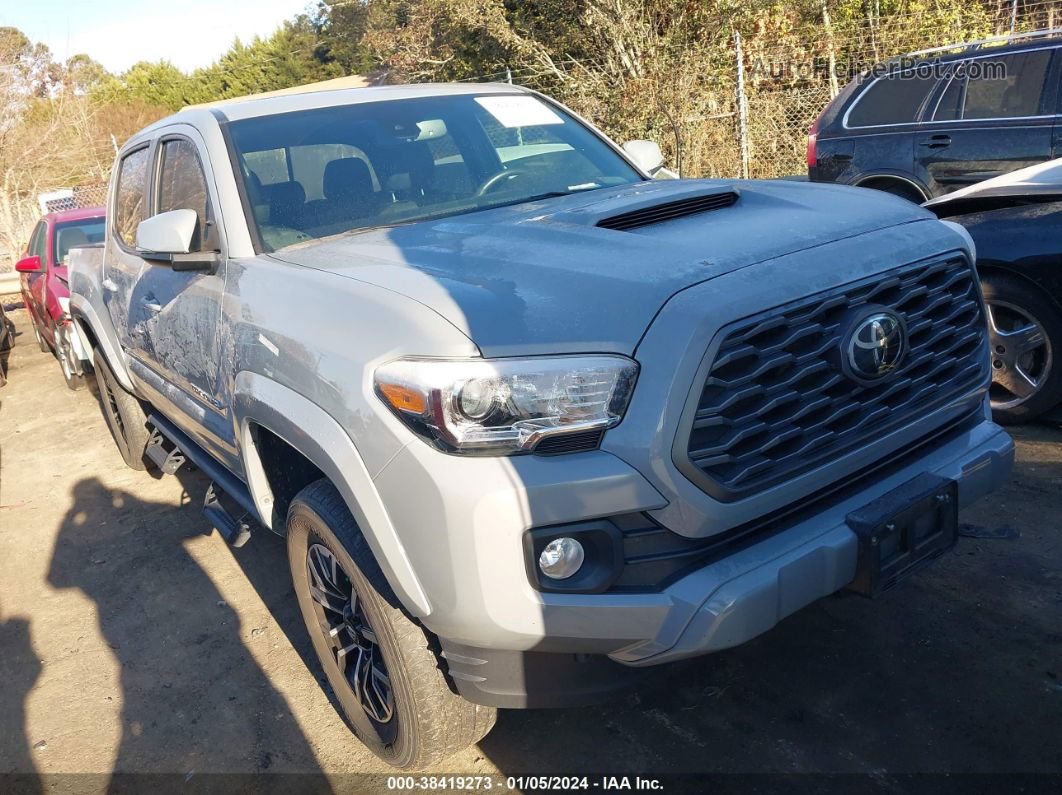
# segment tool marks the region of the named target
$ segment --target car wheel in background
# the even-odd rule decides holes
[[[31,318],[31,325],[37,343],[41,352],[47,353],[51,353],[51,349],[39,331],[36,322]]]
[[[340,494],[328,480],[320,480],[302,489],[292,502],[287,515],[287,547],[294,588],[312,643],[349,724],[362,742],[383,760],[398,768],[425,768],[480,740],[495,725],[496,709],[472,704],[450,690],[433,647],[436,639],[403,611]]]
[[[1000,423],[1011,424],[1030,421],[1054,407],[1062,397],[1062,310],[1037,288],[1020,279],[997,274],[987,274],[981,280],[986,304],[992,371],[991,402],[994,416]]]
[[[146,470],[145,452],[150,435],[147,429],[147,415],[141,402],[118,383],[105,358],[99,350],[95,348],[93,356],[93,366],[95,370],[101,408],[108,426],[125,463],[131,468],[137,470]]]
[[[56,348],[55,353],[60,365],[67,387],[72,390],[79,390],[84,384],[84,376],[78,372],[78,359],[69,338],[69,331],[65,326],[56,329]]]

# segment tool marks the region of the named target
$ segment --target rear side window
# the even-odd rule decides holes
[[[988,59],[978,59],[975,71],[973,62],[969,65],[964,105],[962,119],[1009,118],[1040,115],[1041,100],[1051,56],[1051,50],[1041,50]]]
[[[938,79],[932,74],[924,75],[912,71],[904,73],[888,75],[878,79],[859,97],[848,115],[847,127],[867,127],[892,124],[912,123],[917,121],[920,108]]]
[[[114,212],[114,233],[122,243],[128,246],[134,246],[137,226],[144,217],[146,188],[148,169],[148,148],[144,147],[125,156],[120,162]]]

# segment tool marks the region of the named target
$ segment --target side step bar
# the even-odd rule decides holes
[[[216,484],[212,482],[208,488],[204,500],[202,511],[230,546],[237,548],[241,547],[251,538],[251,525],[247,512],[237,518],[223,506],[215,489]]]
[[[165,473],[174,474],[187,459],[212,479],[203,503],[203,513],[228,543],[236,548],[241,547],[250,539],[257,511],[247,485],[221,465],[171,422],[158,414],[151,414],[148,418],[148,424],[154,428],[145,454]],[[228,502],[235,503],[236,513],[229,511],[222,502],[223,497]],[[166,442],[172,444],[172,449],[167,449]]]

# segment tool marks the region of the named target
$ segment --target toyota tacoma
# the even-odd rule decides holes
[[[105,244],[71,255],[71,312],[93,364],[106,420],[128,466],[173,472],[189,461],[210,477],[203,510],[226,541],[238,547],[265,527],[285,537],[295,595],[326,676],[358,738],[395,767],[423,767],[485,736],[498,708],[568,706],[599,699],[662,664],[742,644],[818,598],[846,588],[874,597],[954,545],[959,509],[1002,483],[1012,466],[1013,442],[991,419],[984,311],[970,238],[962,229],[896,197],[854,188],[781,181],[666,179],[659,147],[644,141],[618,146],[575,114],[540,94],[509,85],[418,85],[301,93],[185,110],[136,133],[119,151],[111,180]]]

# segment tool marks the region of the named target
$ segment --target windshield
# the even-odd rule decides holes
[[[99,243],[103,240],[105,232],[105,221],[103,217],[77,221],[61,222],[56,224],[53,237],[53,262],[57,264],[63,264],[71,248]]]
[[[638,181],[644,179],[601,138],[558,108],[527,94],[494,94],[482,96],[466,95],[372,102],[264,116],[233,122],[228,127],[262,244],[271,251],[304,240],[360,229],[404,223]]]

